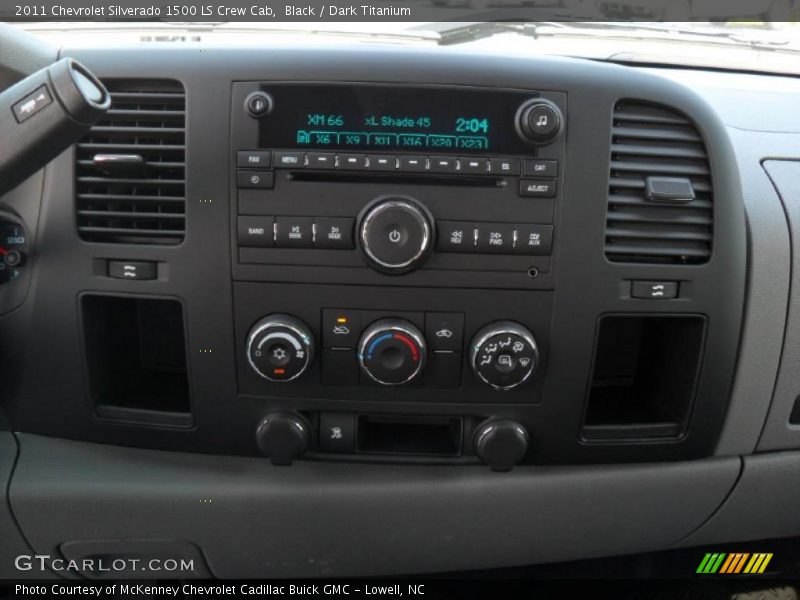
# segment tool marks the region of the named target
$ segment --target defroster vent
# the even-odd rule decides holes
[[[76,146],[76,198],[78,231],[82,239],[94,242],[145,244],[178,244],[184,239],[185,228],[185,92],[181,83],[173,80],[144,80],[112,79],[103,81],[111,94],[111,109]]]
[[[708,262],[712,252],[713,230],[713,200],[712,179],[706,148],[699,132],[688,118],[675,110],[660,105],[626,100],[617,103],[613,117],[610,176],[605,247],[606,257],[613,262],[668,264],[698,264]]]

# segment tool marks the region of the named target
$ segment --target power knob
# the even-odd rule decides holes
[[[516,117],[516,125],[518,133],[522,139],[532,144],[541,145],[549,143],[555,140],[561,132],[564,120],[560,109],[553,102],[540,98],[527,101],[519,107]]]
[[[425,208],[413,200],[399,197],[379,199],[367,206],[360,216],[358,227],[359,246],[364,259],[373,269],[389,274],[401,274],[414,270],[426,260],[432,250],[434,229],[433,218]]]
[[[249,333],[246,344],[247,359],[252,369],[260,376],[270,381],[285,382],[296,379],[306,370],[313,360],[314,354],[314,339],[311,330],[301,320],[287,314],[273,314],[263,318],[254,324]]]
[[[425,365],[427,350],[423,333],[414,325],[406,320],[392,318],[379,320],[368,327],[363,333],[358,345],[358,358],[361,369],[370,379],[379,384],[389,386],[396,386],[410,383],[420,375]]]

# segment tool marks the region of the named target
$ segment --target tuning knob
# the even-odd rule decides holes
[[[507,471],[512,469],[514,465],[520,462],[527,452],[529,441],[528,433],[522,425],[513,420],[494,420],[485,422],[478,426],[474,436],[474,449],[477,456],[494,471]]]
[[[419,376],[424,366],[427,352],[424,336],[416,326],[402,319],[382,319],[369,326],[363,333],[358,345],[358,359],[362,371],[378,384],[390,386],[408,384]]]
[[[297,378],[306,370],[313,360],[314,344],[312,331],[300,320],[287,314],[275,314],[264,317],[254,324],[247,338],[247,358],[250,365],[257,374],[266,379],[277,382],[286,382]]]
[[[256,438],[260,451],[276,465],[289,465],[296,459],[302,456],[308,448],[311,442],[311,429],[307,421],[297,413],[273,413],[263,418],[256,429]]]
[[[537,98],[524,103],[518,110],[516,120],[518,133],[525,140],[534,144],[546,144],[554,140],[559,134],[563,126],[563,116],[559,108],[553,103],[545,99]]]
[[[416,269],[426,260],[431,251],[433,242],[433,218],[427,210],[412,200],[403,198],[390,198],[372,203],[361,214],[358,227],[360,249],[364,258],[371,267],[379,271],[390,274],[401,274]]]
[[[537,365],[539,356],[537,345],[531,332],[520,324],[508,320],[488,325],[477,332],[470,346],[469,362],[475,374],[483,381],[494,388],[506,390],[516,387],[526,381],[534,371]]]

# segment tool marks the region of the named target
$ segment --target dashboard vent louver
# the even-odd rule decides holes
[[[710,260],[713,238],[713,199],[712,180],[706,148],[699,132],[688,118],[674,110],[655,104],[625,100],[616,103],[613,118],[610,173],[605,248],[606,257],[613,262],[664,264],[701,264]]]
[[[185,231],[185,92],[181,83],[172,80],[111,79],[103,81],[111,94],[111,109],[76,146],[76,190],[77,224],[80,237],[86,241],[139,244],[178,244],[183,240]]]

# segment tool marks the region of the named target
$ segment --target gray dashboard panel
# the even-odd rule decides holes
[[[800,424],[789,424],[790,413],[800,392],[800,377],[797,366],[800,361],[800,300],[796,284],[800,277],[800,265],[795,258],[791,271],[792,291],[789,305],[781,366],[771,407],[758,448],[761,451],[800,447]],[[800,174],[800,161],[776,160],[764,161],[764,167],[775,185],[780,195],[789,221],[792,239],[792,247],[796,249],[800,240]]]
[[[116,540],[178,539],[198,545],[205,554],[212,572],[219,577],[276,577],[377,575],[448,571],[518,565],[651,550],[672,545],[702,524],[727,496],[740,473],[740,459],[734,458],[667,464],[595,467],[519,468],[508,474],[492,473],[481,467],[428,467],[297,463],[289,468],[272,466],[264,459],[206,456],[99,445],[21,434],[21,453],[10,495],[15,513],[36,551],[51,554],[64,542],[95,537]],[[53,489],[59,489],[57,512],[53,510]]]
[[[743,541],[795,536],[800,534],[800,520],[796,508],[800,502],[800,478],[796,477],[800,469],[800,452],[783,452],[744,457],[741,477],[730,497],[716,514],[702,527],[681,544],[687,546],[700,544]]]
[[[18,571],[14,567],[15,557],[22,554],[31,554],[28,546],[20,533],[9,506],[8,497],[6,492],[10,483],[11,476],[17,456],[17,444],[12,433],[5,431],[0,431],[0,485],[3,491],[0,501],[0,578],[6,579],[24,577],[27,573]]]
[[[761,163],[766,156],[800,157],[800,122],[794,108],[800,84],[795,78],[671,69],[650,69],[652,73],[689,85],[709,102],[725,122],[736,153],[747,220],[748,276],[743,328],[736,373],[726,420],[716,451],[717,456],[753,453],[756,448],[771,403],[780,365],[789,299],[792,243],[784,207]],[[755,121],[752,117],[754,106],[766,107]]]

